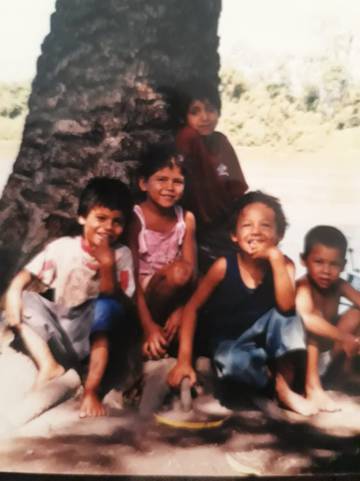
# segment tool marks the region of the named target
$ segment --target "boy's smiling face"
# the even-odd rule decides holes
[[[219,117],[219,111],[207,100],[194,100],[190,105],[187,114],[186,121],[187,125],[191,127],[199,133],[200,135],[207,136],[213,133],[216,127]]]
[[[105,242],[109,245],[115,244],[123,232],[125,223],[125,219],[123,213],[119,210],[113,210],[103,206],[94,206],[86,216],[87,217],[79,216],[79,222],[83,227],[83,236],[88,247],[95,247]]]
[[[253,251],[261,247],[266,248],[277,245],[281,239],[278,233],[275,214],[274,210],[261,202],[255,202],[243,208],[238,217],[235,230],[231,235],[232,240],[236,243],[242,252],[251,255]]]
[[[328,289],[338,280],[345,265],[345,261],[339,249],[335,247],[330,247],[320,243],[316,243],[311,249],[306,257],[302,256],[302,264],[306,267],[308,276],[319,289]]]

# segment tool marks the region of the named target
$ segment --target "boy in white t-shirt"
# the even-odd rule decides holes
[[[93,178],[81,193],[78,211],[78,220],[83,228],[83,235],[76,237],[63,237],[51,242],[38,254],[15,276],[7,292],[5,310],[6,321],[20,336],[28,352],[38,367],[37,386],[63,374],[66,366],[77,365],[90,355],[88,372],[84,386],[84,394],[80,409],[80,417],[105,415],[105,410],[99,395],[99,389],[109,360],[109,340],[115,326],[126,322],[128,299],[134,292],[133,262],[130,249],[118,243],[132,209],[132,199],[127,186],[117,179]],[[45,289],[54,289],[54,303],[44,297],[27,289],[34,279],[40,280]]]

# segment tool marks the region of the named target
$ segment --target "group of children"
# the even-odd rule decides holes
[[[5,317],[38,367],[37,387],[62,374],[70,367],[87,367],[80,411],[80,417],[105,415],[100,388],[113,351],[119,349],[129,323],[140,320],[143,358],[155,360],[168,356],[178,357],[176,364],[169,374],[167,383],[176,389],[186,376],[195,384],[194,360],[197,355],[205,353],[210,357],[219,382],[230,380],[239,386],[239,397],[247,385],[267,392],[271,385],[278,401],[287,408],[304,415],[311,415],[320,410],[332,411],[338,408],[322,388],[319,371],[319,361],[325,351],[331,349],[333,357],[345,355],[344,369],[351,371],[351,360],[359,353],[360,293],[339,276],[345,265],[346,239],[338,229],[328,226],[317,226],[306,235],[302,260],[307,272],[296,284],[294,264],[278,247],[287,225],[281,205],[276,198],[258,191],[246,192],[248,187],[233,149],[225,136],[215,131],[220,109],[217,92],[201,87],[183,101],[176,144],[161,144],[150,147],[141,161],[138,173],[139,202],[134,206],[130,191],[119,179],[93,178],[80,195],[78,218],[84,232],[78,237],[63,237],[49,243],[12,281],[6,295]],[[40,280],[44,290],[52,288],[55,294],[52,300],[28,289],[34,279]],[[348,299],[355,305],[339,318],[338,311],[341,296]],[[306,356],[306,368],[303,385],[296,381],[301,373],[300,364]]]

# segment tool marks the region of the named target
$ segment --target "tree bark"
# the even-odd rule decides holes
[[[162,87],[175,86],[193,78],[219,85],[219,66],[217,26],[222,0],[57,0],[55,13],[51,16],[51,31],[44,41],[29,101],[29,112],[25,125],[20,151],[0,203],[0,291],[3,291],[12,275],[50,239],[68,232],[76,213],[79,192],[93,175],[112,175],[130,182],[134,164],[147,144],[171,135],[171,124]]]

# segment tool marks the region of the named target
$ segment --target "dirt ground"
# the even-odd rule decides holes
[[[121,394],[116,391],[106,398],[109,412],[109,417],[90,419],[78,419],[79,398],[74,396],[22,426],[15,428],[5,421],[13,409],[8,389],[7,398],[1,401],[0,472],[17,472],[81,474],[99,474],[170,476],[221,476],[254,475],[287,475],[315,473],[360,473],[360,414],[359,405],[360,395],[331,392],[341,411],[334,413],[320,413],[308,419],[280,408],[274,403],[264,398],[250,399],[245,393],[239,393],[240,402],[219,428],[199,431],[179,429],[160,424],[152,418],[148,421],[140,419],[138,412],[135,408],[123,406]],[[28,390],[35,373],[32,364],[20,354],[5,354],[0,355],[0,370],[2,381],[6,380],[4,373],[17,369],[15,390],[19,393],[26,383]],[[5,360],[8,355],[7,367]]]
[[[143,423],[131,408],[120,408],[122,397],[112,399],[109,418],[79,420],[77,412],[78,401],[73,397],[17,429],[6,426],[6,415],[0,423],[3,432],[0,438],[0,471],[7,472],[111,474],[166,476],[174,475],[205,476],[272,475],[290,475],[304,473],[360,473],[360,426],[359,391],[353,390],[350,395],[334,390],[333,395],[342,407],[341,411],[330,414],[322,413],[307,419],[280,409],[271,403],[243,403],[220,428],[206,431],[187,431],[166,427],[153,422]],[[250,188],[260,188],[281,198],[291,225],[282,244],[285,252],[296,261],[301,250],[303,237],[307,229],[316,224],[328,223],[343,228],[354,250],[349,269],[360,268],[360,228],[358,222],[359,202],[360,152],[359,132],[340,132],[322,150],[295,152],[263,148],[237,148]],[[22,359],[17,361],[13,360],[1,373],[2,392],[0,406],[3,414],[31,384],[34,369]],[[4,156],[0,155],[2,180],[6,170]],[[8,381],[15,390],[3,389]],[[297,261],[298,273],[303,272]]]

